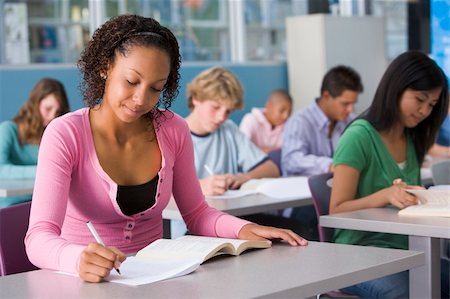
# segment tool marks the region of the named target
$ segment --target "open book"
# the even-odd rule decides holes
[[[271,198],[294,199],[305,198],[312,197],[308,185],[308,177],[297,176],[295,177],[267,178],[257,179],[253,179],[243,184],[239,190],[228,190],[222,195],[206,196],[207,199],[219,199],[238,198],[254,194],[263,194]]]
[[[107,280],[113,282],[136,286],[150,283],[191,273],[197,269],[201,263],[215,256],[223,254],[238,255],[244,251],[253,248],[267,248],[271,246],[271,243],[267,241],[244,240],[196,236],[183,236],[176,239],[159,239],[142,249],[134,257],[128,257],[124,263],[120,266],[121,275],[117,275],[113,270]]]
[[[410,189],[405,191],[415,195],[417,198],[419,203],[416,205],[408,207],[399,211],[399,215],[424,216],[450,217],[450,189],[442,188],[432,188],[428,189]]]

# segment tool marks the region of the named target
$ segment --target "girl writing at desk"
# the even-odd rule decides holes
[[[437,132],[447,113],[449,104],[448,83],[445,75],[436,63],[423,53],[412,51],[401,54],[389,65],[378,86],[371,106],[346,129],[338,145],[334,158],[335,169],[330,204],[330,214],[369,208],[379,208],[392,205],[401,209],[417,203],[416,198],[404,190],[408,188],[420,188],[420,167],[429,148],[433,145]],[[408,271],[366,282],[345,289],[343,291],[366,298],[407,298],[409,294]],[[340,243],[408,249],[407,236],[346,230],[335,230],[335,242]]]
[[[51,123],[44,135],[41,147],[29,227],[25,241],[29,260],[38,267],[76,273],[85,281],[98,282],[107,276],[113,267],[119,267],[128,254],[133,254],[155,240],[162,237],[162,211],[166,206],[172,193],[189,229],[193,234],[246,239],[264,239],[281,238],[293,245],[306,245],[307,241],[291,231],[256,225],[218,211],[208,206],[201,191],[195,171],[192,141],[188,127],[181,117],[168,110],[178,91],[180,59],[179,47],[173,33],[153,19],[132,15],[124,15],[110,19],[96,31],[82,54],[78,64],[83,76],[84,99],[89,107],[68,114]],[[91,221],[107,246],[96,243],[87,226],[86,221]]]

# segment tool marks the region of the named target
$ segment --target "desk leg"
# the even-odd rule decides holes
[[[163,238],[168,239],[172,238],[171,237],[171,220],[167,219],[163,219]]]
[[[425,265],[418,267],[409,270],[410,286],[410,298],[440,298],[440,240],[435,238],[416,236],[409,236],[409,249],[411,250],[424,252],[425,256]]]

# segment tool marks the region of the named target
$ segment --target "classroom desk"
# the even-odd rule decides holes
[[[219,210],[235,216],[241,216],[273,211],[287,208],[303,206],[312,204],[312,198],[309,189],[306,190],[296,199],[285,200],[272,198],[259,194],[248,195],[240,198],[218,199],[206,199],[209,205]],[[173,237],[171,226],[171,220],[183,221],[181,214],[174,200],[170,200],[168,206],[163,211],[163,223],[164,237],[169,238]]]
[[[206,200],[210,206],[235,216],[239,216],[272,211],[286,208],[303,206],[312,204],[311,194],[308,188],[300,193],[298,198],[285,200],[281,199],[271,198],[261,194],[254,194],[238,198],[218,199],[208,199]],[[180,212],[174,200],[170,200],[168,206],[163,211],[163,218],[169,220],[182,220]]]
[[[304,177],[298,181],[298,185],[295,191],[295,198],[286,199],[274,198],[269,197],[262,194],[256,194],[248,195],[237,198],[221,198],[207,197],[206,200],[210,206],[219,210],[235,216],[240,216],[272,211],[294,207],[298,207],[312,204],[312,200],[307,178]],[[163,218],[167,220],[182,220],[182,217],[174,200],[172,199],[163,211]]]
[[[420,252],[380,248],[343,245],[327,243],[310,242],[308,247],[292,247],[286,244],[275,244],[272,248],[246,252],[237,257],[225,256],[215,258],[202,265],[194,272],[188,275],[151,284],[133,287],[112,283],[84,283],[79,278],[60,274],[45,270],[40,270],[0,277],[0,298],[29,298],[33,299],[44,298],[94,298],[98,299],[127,298],[267,298],[305,298],[364,281],[395,273],[419,266],[424,264],[424,254]]]
[[[375,208],[356,211],[323,216],[320,217],[320,225],[326,227],[379,232],[408,235],[409,239],[409,250],[425,252],[425,263],[423,266],[410,270],[410,298],[440,298],[440,239],[450,239],[450,218],[399,216],[396,208]]]
[[[28,195],[32,194],[34,186],[34,179],[30,179],[26,180],[22,179],[16,179],[12,180],[6,179],[1,179],[0,182],[0,197],[7,197],[23,195]]]

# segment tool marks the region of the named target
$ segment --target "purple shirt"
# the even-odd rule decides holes
[[[299,175],[308,176],[328,172],[332,161],[332,157],[340,137],[345,128],[353,118],[352,114],[347,117],[344,121],[338,121],[330,138],[328,138],[328,133],[330,121],[318,105],[316,100],[311,105],[304,109],[297,112],[289,118],[284,128],[283,137],[282,156],[281,163],[283,175],[287,176],[292,175]]]

